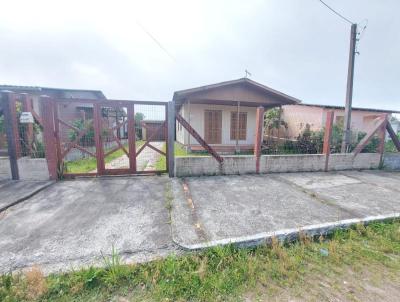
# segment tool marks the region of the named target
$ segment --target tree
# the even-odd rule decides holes
[[[287,123],[281,118],[282,113],[282,109],[280,108],[274,108],[269,110],[265,113],[264,120],[264,126],[267,131],[268,136],[273,128],[278,130],[278,138],[279,136],[279,131],[281,127],[284,127],[286,130],[288,127]]]

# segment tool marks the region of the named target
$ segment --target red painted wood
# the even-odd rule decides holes
[[[262,142],[263,134],[264,112],[264,107],[258,107],[256,113],[256,122],[255,135],[255,139],[254,154],[256,158],[256,173],[259,173],[260,169],[261,146]]]
[[[332,130],[334,115],[334,111],[329,111],[327,112],[325,129],[323,147],[323,154],[325,154],[325,171],[328,171],[328,167],[330,154],[330,146],[332,134]]]
[[[176,119],[203,147],[206,151],[208,151],[219,163],[223,163],[223,158],[209,145],[207,143],[191,126],[177,111],[176,113]]]
[[[101,116],[100,103],[95,103],[93,109],[93,119],[94,129],[95,143],[96,149],[97,169],[97,173],[100,175],[104,174],[105,166],[104,157],[104,153],[102,144],[101,131]]]
[[[15,143],[15,147],[16,155],[17,159],[21,157],[22,155],[21,140],[19,132],[19,124],[17,114],[17,95],[15,94],[11,94],[10,97],[10,105],[11,121],[13,124],[13,135]]]
[[[393,142],[396,147],[396,148],[400,153],[400,143],[399,139],[396,134],[390,123],[388,122],[386,125],[386,129],[388,132]]]
[[[45,148],[45,152],[48,168],[50,179],[54,180],[57,179],[58,158],[57,157],[57,142],[55,136],[54,110],[55,105],[52,99],[48,97],[41,97],[41,101],[43,117],[43,132]]]
[[[128,136],[129,156],[128,154],[129,160],[130,172],[135,174],[136,170],[136,142],[135,123],[135,119],[134,104],[130,104],[127,108],[128,120]]]
[[[387,119],[387,115],[382,115],[375,120],[375,125],[359,143],[356,147],[353,152],[354,157],[355,156],[360,153],[372,138],[378,131],[382,129],[383,126],[386,127]]]

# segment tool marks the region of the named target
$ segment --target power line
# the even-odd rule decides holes
[[[342,18],[344,20],[351,24],[352,24],[354,23],[336,11],[331,7],[323,1],[322,0],[318,0],[330,10],[338,16]]]
[[[164,52],[174,61],[176,61],[175,59],[169,52],[154,36],[138,21],[137,22],[137,23],[142,30],[158,45],[160,49]]]

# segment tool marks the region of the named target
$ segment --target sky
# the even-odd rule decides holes
[[[0,84],[4,84],[102,90],[109,99],[123,99],[165,101],[171,100],[175,91],[244,77],[246,68],[251,74],[251,79],[299,99],[306,103],[344,105],[345,99],[350,33],[350,24],[335,15],[317,0],[258,0],[238,1],[234,0],[102,1],[79,0],[37,1],[0,0],[2,12],[0,20]],[[353,22],[362,25],[368,24],[358,44],[360,54],[356,57],[353,106],[400,110],[399,92],[400,70],[400,17],[400,0],[324,0]]]

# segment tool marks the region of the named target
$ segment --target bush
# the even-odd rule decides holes
[[[87,129],[87,131],[79,140],[79,145],[84,146],[93,146],[95,142],[94,141],[94,133],[93,120],[88,120],[84,121],[83,119],[79,119],[72,122],[72,125],[76,128],[80,130]],[[68,137],[71,142],[75,140],[78,136],[79,135],[77,131],[71,129],[70,131],[69,129]]]

